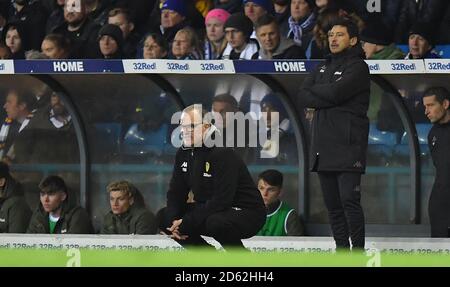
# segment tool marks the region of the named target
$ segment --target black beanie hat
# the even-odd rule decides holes
[[[101,37],[105,35],[107,35],[113,38],[117,43],[119,50],[122,50],[123,44],[123,35],[122,31],[119,26],[111,24],[106,24],[100,29],[99,34],[98,40],[100,40]]]
[[[234,28],[238,30],[243,32],[246,37],[247,38],[251,38],[250,37],[253,32],[253,24],[251,20],[241,12],[238,12],[233,14],[229,17],[225,23],[224,28],[224,29],[229,28]]]
[[[382,21],[378,21],[374,20],[375,21],[367,21],[366,26],[361,32],[360,36],[360,40],[369,43],[386,46],[390,45],[392,42],[392,35],[391,30],[387,28],[387,27]]]
[[[415,34],[419,35],[427,40],[432,47],[435,43],[434,42],[434,36],[433,27],[430,23],[420,22],[415,22],[411,28],[410,27],[409,35]]]

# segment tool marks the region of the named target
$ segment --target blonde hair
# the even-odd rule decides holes
[[[188,37],[190,46],[191,48],[191,54],[197,59],[202,59],[201,46],[199,38],[197,34],[193,28],[189,27],[184,27],[177,32],[175,36],[178,34],[184,34]]]
[[[210,41],[212,49],[216,56],[217,55],[221,55],[225,49],[228,43],[228,42],[225,37],[224,37],[221,42],[220,46],[218,46],[214,45],[214,43]]]
[[[135,191],[135,187],[130,182],[123,180],[119,181],[111,182],[106,188],[108,193],[113,192],[118,192],[116,191],[127,193],[130,198],[133,197],[134,197]]]

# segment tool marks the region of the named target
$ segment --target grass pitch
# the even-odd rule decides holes
[[[273,252],[213,251],[209,250],[177,251],[147,251],[125,250],[109,250],[67,249],[56,250],[34,249],[0,249],[0,267],[63,267],[70,266],[93,267],[111,267],[115,266],[132,267],[371,267],[423,267],[450,267],[450,256],[438,254],[405,254],[375,253],[368,256],[364,253],[311,253],[289,252],[285,253]]]

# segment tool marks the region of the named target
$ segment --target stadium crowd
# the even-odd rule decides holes
[[[368,59],[416,59],[441,57],[432,48],[437,44],[450,44],[450,6],[447,0],[399,0],[381,1],[380,12],[368,12],[367,1],[345,0],[57,0],[0,0],[0,28],[1,32],[0,59],[65,59],[69,58],[90,59],[272,59],[322,59],[329,53],[326,34],[327,26],[337,18],[350,18],[357,22],[360,30],[362,43]],[[405,55],[396,45],[409,45]]]

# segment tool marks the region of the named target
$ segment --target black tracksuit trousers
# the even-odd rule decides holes
[[[360,188],[361,177],[361,173],[345,172],[318,172],[320,182],[326,207],[328,210],[329,219],[334,239],[338,249],[346,249],[350,248],[349,238],[350,236],[353,248],[364,248],[365,242],[365,231],[364,214],[360,203],[361,193],[361,186]]]
[[[231,249],[245,248],[241,240],[242,239],[249,238],[256,235],[259,230],[264,226],[266,219],[266,211],[263,209],[238,209],[230,208],[230,209],[213,214],[206,219],[203,224],[199,226],[193,233],[186,235],[190,236],[185,240],[176,240],[179,244],[186,248],[193,247],[211,246],[200,236],[202,235],[212,237],[220,243],[224,249],[233,248]],[[188,204],[188,210],[195,209],[195,203]],[[163,226],[166,220],[162,220],[161,230],[166,231]],[[165,217],[164,208],[161,212],[160,216]]]
[[[449,188],[438,189],[438,188],[434,186],[430,196],[428,209],[430,222],[431,232],[431,237],[436,238],[446,238],[450,237],[450,211],[449,213],[450,199]]]

